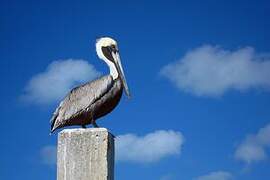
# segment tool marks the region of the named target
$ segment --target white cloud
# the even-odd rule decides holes
[[[229,180],[233,179],[233,175],[231,173],[224,171],[215,171],[217,172],[212,172],[206,175],[205,175],[195,178],[195,180]]]
[[[43,163],[47,165],[54,165],[56,162],[56,156],[57,152],[56,147],[51,145],[46,145],[48,146],[44,146],[40,151],[41,158],[42,162]]]
[[[148,163],[157,161],[167,156],[180,154],[181,150],[184,140],[183,136],[180,132],[176,132],[171,130],[167,131],[163,130],[159,130],[152,133],[147,134],[144,136],[139,136],[132,134],[128,134],[117,136],[116,141],[116,160],[121,161],[130,161],[144,163]]]
[[[270,124],[267,125],[259,130],[257,134],[253,135],[248,135],[243,141],[243,142],[238,145],[234,155],[236,159],[243,161],[249,164],[255,162],[259,161],[264,160],[267,158],[266,148],[270,145]]]
[[[263,146],[262,146],[258,143],[256,139],[249,137],[251,138],[248,138],[242,143],[238,146],[235,152],[235,158],[239,160],[246,161],[244,162],[249,163],[257,161],[263,160],[267,157],[264,149]]]
[[[270,89],[270,56],[266,54],[256,54],[253,48],[249,47],[244,48],[233,51],[225,50],[216,46],[205,45],[188,52],[177,62],[169,64],[161,69],[161,74],[166,77],[180,89],[180,90],[191,93],[197,96],[207,96],[214,97],[222,95],[229,90],[246,90],[252,88],[259,88]]]
[[[170,130],[167,131],[163,130],[159,130],[152,133],[150,133],[140,137],[133,134],[118,135],[115,139],[115,153],[117,161],[130,161],[144,163],[149,163],[154,162],[171,155],[176,155],[180,154],[182,145],[183,145],[184,139],[183,135],[179,132],[177,132]],[[55,146],[48,145],[43,147],[40,152],[43,163],[50,165],[56,163],[56,153],[57,151]]]
[[[69,59],[67,60],[54,61],[50,64],[45,71],[38,74],[32,77],[25,87],[25,93],[21,96],[22,100],[29,102],[40,104],[45,104],[53,102],[63,98],[72,87],[77,84],[86,82],[95,78],[101,73],[95,70],[94,66],[90,64],[84,60],[77,60]]]

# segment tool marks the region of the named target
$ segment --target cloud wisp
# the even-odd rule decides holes
[[[161,75],[167,78],[181,90],[198,96],[218,97],[230,90],[236,90],[241,91],[256,88],[270,89],[270,55],[255,53],[254,49],[250,47],[239,49],[235,51],[231,51],[223,49],[217,46],[205,45],[187,52],[179,61],[169,64],[162,68]]]
[[[54,165],[56,162],[57,151],[55,146],[51,145],[46,145],[48,146],[44,146],[40,151],[41,160],[43,164],[50,165]]]
[[[167,175],[163,175],[159,180],[173,180],[174,179],[172,174],[165,174]]]
[[[116,161],[125,161],[143,163],[149,163],[158,161],[168,156],[180,154],[182,146],[184,142],[184,137],[180,132],[176,132],[171,130],[167,131],[163,130],[159,130],[152,133],[147,134],[144,136],[138,136],[134,134],[128,134],[117,136],[116,141]]]
[[[267,154],[266,149],[269,145],[270,147],[270,124],[267,125],[259,130],[257,134],[247,135],[247,136],[237,147],[234,156],[236,159],[244,162],[248,164],[249,164],[267,159]]]
[[[64,97],[67,93],[74,85],[86,82],[95,78],[101,74],[95,69],[93,65],[89,64],[86,60],[77,60],[69,59],[65,60],[55,61],[48,65],[47,69],[45,71],[38,74],[32,77],[26,85],[24,93],[21,97],[22,100],[28,102],[38,104],[48,104],[59,100]]]
[[[233,175],[231,173],[224,171],[214,171],[216,172],[212,172],[206,175],[200,176],[196,178],[193,179],[195,180],[231,180],[233,179]]]

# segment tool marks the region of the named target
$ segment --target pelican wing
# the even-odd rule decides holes
[[[62,124],[65,124],[65,121],[67,121],[72,118],[77,116],[86,111],[88,111],[88,109],[93,103],[99,99],[110,90],[113,85],[113,80],[111,76],[107,75],[93,81],[77,87],[71,90],[71,91],[64,99],[60,104],[55,111],[51,120],[51,130],[55,129]]]

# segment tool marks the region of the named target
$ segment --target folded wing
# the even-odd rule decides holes
[[[108,76],[103,76],[103,77],[93,81],[77,87],[71,90],[71,91],[63,100],[55,111],[51,120],[51,131],[54,131],[58,127],[62,126],[67,123],[66,122],[75,117],[78,117],[81,113],[85,113],[86,111],[90,111],[89,107],[95,102],[103,96],[112,88],[113,84],[113,80],[111,76],[107,75]]]

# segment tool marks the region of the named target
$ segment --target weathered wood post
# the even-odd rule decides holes
[[[89,128],[87,129],[66,129],[59,133],[58,137],[57,160],[57,180],[114,180],[114,140],[113,135],[110,134],[107,129],[103,128]]]

